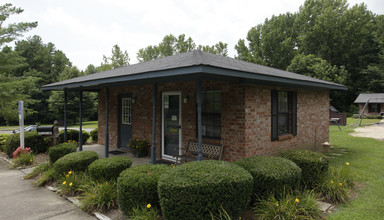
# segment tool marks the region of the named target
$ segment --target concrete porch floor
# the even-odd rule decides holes
[[[130,158],[132,162],[132,166],[138,165],[141,164],[150,164],[150,156],[143,157],[141,158],[137,158],[132,154],[131,153],[124,150],[112,147],[108,147],[110,152],[116,150],[124,152],[124,153],[116,155],[109,153],[109,157],[121,156]],[[83,151],[92,151],[97,152],[100,158],[105,158],[105,145],[93,144],[91,145],[83,145]]]

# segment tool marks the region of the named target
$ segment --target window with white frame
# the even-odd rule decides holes
[[[131,116],[132,99],[130,98],[122,98],[122,124],[131,124],[132,114]]]

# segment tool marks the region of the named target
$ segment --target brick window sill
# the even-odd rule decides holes
[[[278,141],[281,141],[291,139],[293,138],[293,135],[291,134],[285,134],[287,135],[283,135],[278,137]]]

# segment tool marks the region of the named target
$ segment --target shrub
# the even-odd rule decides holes
[[[146,154],[148,151],[150,145],[148,141],[144,138],[145,139],[135,138],[131,138],[129,141],[128,146],[131,153],[136,154]]]
[[[78,146],[74,143],[63,143],[56,146],[50,148],[48,153],[49,155],[50,162],[53,164],[54,163],[60,158],[70,153],[75,152],[76,152]]]
[[[280,153],[280,157],[286,158],[292,161],[298,165],[302,170],[302,182],[306,187],[310,188],[314,188],[321,179],[324,178],[328,170],[329,162],[325,155],[319,153],[306,150],[299,150],[297,151],[291,150],[286,152]]]
[[[139,207],[133,208],[131,212],[129,214],[129,219],[138,220],[157,220],[162,218],[159,218],[159,215],[156,207],[152,207],[149,203],[146,207]]]
[[[165,219],[209,219],[213,216],[218,216],[223,208],[229,216],[236,217],[249,205],[250,197],[252,191],[253,181],[252,176],[245,170],[237,165],[222,161],[206,160],[208,161],[199,161],[187,163],[170,170],[161,176],[159,180],[158,188],[161,208]]]
[[[53,166],[55,170],[56,175],[60,176],[65,174],[70,171],[86,171],[88,167],[91,163],[99,158],[97,153],[92,151],[82,151],[80,152],[76,152],[70,153],[62,157],[55,162]]]
[[[320,193],[324,201],[332,203],[341,203],[349,201],[349,193],[351,188],[353,188],[353,181],[349,172],[349,167],[331,167],[330,168],[326,177],[323,181],[316,186],[315,190]]]
[[[277,197],[272,194],[266,199],[262,199],[256,204],[256,208],[254,210],[255,214],[261,219],[319,219],[321,214],[316,201],[316,194],[312,191],[306,191],[296,195],[292,193],[284,193]]]
[[[33,153],[42,153],[47,151],[48,147],[44,141],[44,140],[43,136],[39,135],[38,136],[36,132],[26,132],[25,135],[25,145],[26,147],[30,147],[32,149]],[[15,134],[9,136],[6,141],[5,153],[10,157],[12,157],[12,153],[20,146],[20,134]]]
[[[81,205],[82,209],[88,212],[97,211],[101,211],[116,207],[117,205],[116,199],[117,199],[116,181],[104,181],[100,182],[90,181],[88,183],[81,186],[79,190],[83,193],[80,197]]]
[[[37,187],[43,186],[54,181],[55,179],[55,174],[54,169],[53,167],[49,167],[47,170],[42,173],[42,174],[34,183]]]
[[[68,129],[67,132],[67,140],[73,140],[77,142],[79,142],[79,130]],[[90,135],[87,131],[83,130],[82,131],[82,143],[85,144],[89,138],[90,136]],[[64,143],[64,130],[63,130],[59,132],[58,142],[60,143]]]
[[[126,170],[128,168],[132,165],[132,161],[128,158],[124,157],[110,157],[112,158],[107,158],[99,159],[90,164],[88,168],[89,174],[90,176],[96,180],[114,180],[116,181],[122,171]]]
[[[90,137],[91,136],[93,142],[97,142],[98,140],[98,128],[93,129],[90,133]]]
[[[26,166],[33,164],[33,162],[35,158],[33,154],[29,152],[24,153],[23,151],[22,153],[20,153],[18,157],[12,161],[13,163],[13,167]]]
[[[280,193],[285,189],[293,189],[299,185],[301,177],[301,169],[293,162],[287,159],[278,157],[268,156],[255,156],[250,158],[241,159],[235,162],[238,165],[242,167],[250,173],[253,177],[254,182],[253,189],[253,202],[256,196],[266,196],[270,193],[274,193],[276,194]]]
[[[60,194],[64,195],[71,196],[78,194],[81,192],[80,187],[83,185],[89,184],[91,180],[88,175],[84,172],[80,172],[70,171],[66,173],[65,177],[59,179],[58,183],[58,187],[60,190]]]
[[[149,204],[155,207],[159,206],[158,188],[158,182],[159,178],[163,173],[171,168],[166,165],[152,165],[148,164],[146,165],[138,165],[134,167],[127,169],[121,173],[118,179],[117,187],[118,195],[118,202],[121,210],[125,215],[129,215],[133,208],[142,206],[143,207]]]
[[[26,174],[23,178],[26,179],[30,179],[35,177],[39,175],[41,175],[50,168],[53,166],[49,163],[44,163],[42,164],[41,164],[37,166],[33,169],[31,173]]]
[[[14,159],[18,158],[21,154],[25,154],[30,153],[32,152],[31,148],[26,147],[24,148],[20,146],[21,147],[19,147],[13,152],[12,156]]]
[[[5,134],[0,134],[0,150],[1,152],[5,150],[6,142],[7,138],[11,135],[9,134],[3,133]]]

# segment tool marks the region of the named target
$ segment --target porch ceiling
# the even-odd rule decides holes
[[[64,89],[73,90],[98,90],[102,88],[109,87],[156,83],[180,81],[201,79],[204,80],[219,80],[250,83],[266,85],[291,86],[298,87],[309,87],[315,89],[328,89],[347,90],[346,86],[301,75],[281,70],[242,61],[231,58],[215,55],[199,51],[193,51],[138,64],[88,75],[46,85],[42,86],[40,90],[60,90]]]

